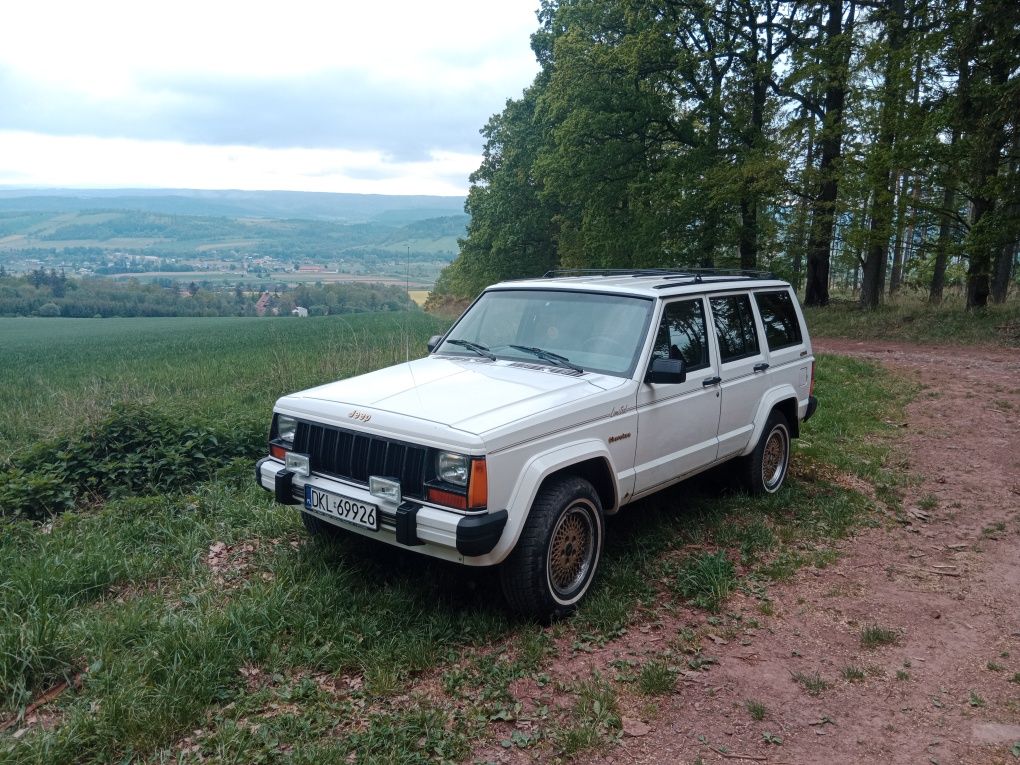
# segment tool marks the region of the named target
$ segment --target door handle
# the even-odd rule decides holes
[[[765,362],[757,364],[753,367],[753,372],[762,372],[768,369],[770,365]]]
[[[703,382],[703,387],[710,387],[718,384],[722,382],[722,378],[717,376],[716,377],[706,378]]]

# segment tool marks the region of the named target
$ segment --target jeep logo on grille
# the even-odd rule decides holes
[[[349,418],[355,419],[363,422],[367,422],[371,420],[372,415],[367,413],[361,412],[357,410],[352,410],[348,415]]]

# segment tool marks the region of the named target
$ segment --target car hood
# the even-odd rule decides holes
[[[578,401],[624,383],[624,379],[593,373],[575,375],[559,368],[514,362],[428,357],[306,390],[281,399],[279,406],[308,413],[320,410],[331,418],[350,417],[352,409],[418,418],[478,435],[507,424],[541,414],[557,407],[576,406]]]

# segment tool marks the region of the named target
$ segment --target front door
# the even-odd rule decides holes
[[[720,410],[720,389],[717,383],[717,366],[707,327],[704,297],[674,300],[664,305],[652,357],[683,359],[687,374],[685,383],[676,384],[640,384],[637,397],[638,425],[635,495],[643,494],[672,482],[714,461],[717,454],[717,435]]]

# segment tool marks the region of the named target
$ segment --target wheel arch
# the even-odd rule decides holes
[[[791,438],[799,438],[799,420],[798,411],[799,404],[796,392],[791,385],[786,384],[769,390],[762,398],[754,419],[755,426],[748,443],[740,455],[745,456],[752,452],[761,437],[769,417],[773,410],[778,410],[783,413],[788,425]]]
[[[590,482],[595,489],[602,505],[603,514],[612,514],[618,507],[619,492],[612,460],[604,441],[589,439],[534,456],[524,466],[515,483],[515,489],[507,505],[509,517],[502,537],[496,548],[486,557],[485,564],[501,562],[515,547],[533,504],[540,491],[552,480],[569,475],[576,475]]]
[[[593,457],[588,459],[562,467],[545,477],[539,487],[538,492],[551,481],[564,476],[572,475],[585,479],[593,486],[599,498],[604,514],[613,514],[618,508],[616,488],[608,461],[603,457]]]

